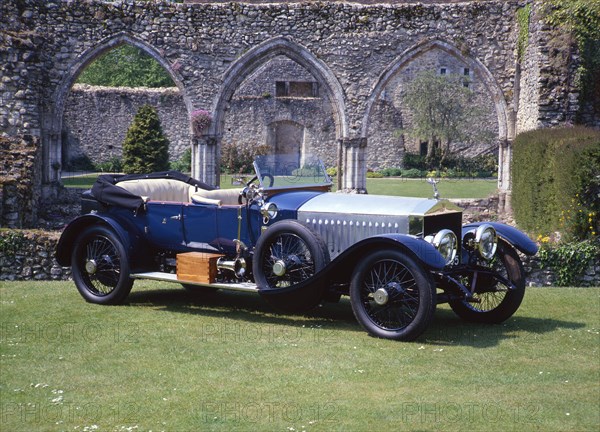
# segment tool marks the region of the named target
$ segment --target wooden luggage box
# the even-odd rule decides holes
[[[210,284],[215,282],[217,271],[217,260],[224,255],[199,252],[191,252],[185,253],[177,254],[176,258],[177,276],[177,280]]]

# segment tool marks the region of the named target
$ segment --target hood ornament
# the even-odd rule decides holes
[[[434,180],[436,179],[430,177],[426,179],[427,182],[432,185],[433,189],[433,196],[435,200],[439,199],[439,192],[437,188],[437,184],[439,183],[439,180]]]

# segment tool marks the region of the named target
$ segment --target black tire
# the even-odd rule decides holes
[[[75,243],[71,256],[72,274],[76,287],[86,301],[99,304],[121,304],[131,290],[134,281],[130,277],[130,268],[127,253],[122,243],[112,230],[103,226],[91,226],[84,230]]]
[[[511,291],[503,284],[495,279],[490,277],[479,279],[474,297],[481,302],[470,302],[459,300],[454,300],[449,302],[452,309],[458,316],[465,320],[480,323],[501,323],[508,319],[517,311],[521,304],[525,293],[525,281],[523,265],[516,251],[505,242],[500,241],[496,255],[489,266],[510,282],[517,288]]]
[[[430,275],[411,257],[404,252],[394,249],[386,249],[370,253],[358,265],[353,273],[350,288],[351,305],[355,316],[360,325],[372,336],[388,339],[407,341],[413,340],[423,333],[432,320],[436,305],[436,291]]]
[[[261,235],[256,245],[253,261],[253,269],[254,279],[259,289],[264,290],[263,297],[272,305],[283,310],[293,312],[299,312],[311,309],[320,303],[324,292],[316,280],[310,287],[304,287],[298,290],[294,290],[294,286],[300,284],[313,276],[327,265],[330,259],[327,247],[317,234],[307,226],[295,220],[284,220],[274,224]],[[268,291],[275,291],[271,295]]]

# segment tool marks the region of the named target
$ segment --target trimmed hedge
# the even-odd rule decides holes
[[[600,131],[583,127],[568,127],[570,128],[544,129],[521,134],[515,139],[512,166],[512,202],[515,219],[521,228],[534,234],[549,235],[558,231],[565,239],[580,240],[597,238],[599,232],[600,196]]]

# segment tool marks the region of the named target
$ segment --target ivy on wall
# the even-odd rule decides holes
[[[522,8],[518,9],[516,13],[516,17],[518,26],[518,30],[517,51],[518,62],[521,63],[523,59],[528,43],[529,37],[529,28],[531,12],[531,4],[527,4]]]
[[[552,26],[565,29],[574,34],[581,57],[581,63],[578,70],[579,86],[581,90],[580,103],[581,109],[590,103],[596,115],[600,116],[600,0],[543,0],[542,3],[545,22]]]

